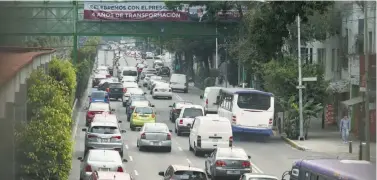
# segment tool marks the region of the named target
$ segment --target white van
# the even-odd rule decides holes
[[[213,114],[217,114],[218,106],[219,105],[215,102],[218,102],[217,99],[219,96],[219,92],[221,89],[221,87],[206,87],[203,95],[199,96],[201,97],[199,98],[203,100],[200,105],[202,105],[204,108],[206,114],[208,113]]]
[[[138,76],[138,72],[136,67],[124,67],[122,70],[122,71],[119,78],[122,79],[123,79],[123,76],[131,76],[135,77],[136,80]]]
[[[195,156],[198,156],[202,152],[211,152],[215,149],[219,147],[233,147],[233,136],[231,124],[229,120],[222,117],[218,117],[200,116],[195,118],[191,127],[189,138],[189,149],[194,152]]]

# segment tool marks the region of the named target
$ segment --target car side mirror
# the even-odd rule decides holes
[[[122,162],[128,162],[128,160],[126,159],[122,159]]]
[[[126,130],[121,130],[121,133],[126,133]]]
[[[83,161],[83,157],[78,157],[77,159],[81,161]]]
[[[174,107],[171,105],[169,105],[169,107]]]
[[[85,132],[88,130],[86,128],[82,128],[82,131]]]
[[[248,159],[251,159],[251,156],[248,156]]]
[[[118,121],[118,123],[122,123],[122,121]]]
[[[160,176],[164,176],[164,172],[162,171],[161,171],[157,174]]]
[[[152,104],[151,107],[155,107],[156,106]]]
[[[203,99],[203,95],[200,95],[200,99]]]

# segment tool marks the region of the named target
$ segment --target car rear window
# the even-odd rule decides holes
[[[189,117],[193,118],[199,116],[203,116],[203,112],[202,109],[196,108],[185,108],[183,113],[183,117]]]
[[[205,173],[196,171],[176,171],[174,174],[173,179],[186,180],[206,180],[206,176]]]
[[[146,132],[167,132],[168,130],[167,126],[160,125],[156,125],[152,124],[154,125],[146,125],[145,129],[143,130]]]
[[[109,86],[109,88],[123,88],[123,85],[120,83],[110,83]]]
[[[220,157],[226,157],[241,158],[247,158],[247,154],[243,151],[237,150],[235,148],[234,152],[233,150],[229,150],[217,151],[217,156]]]
[[[93,133],[104,134],[119,134],[120,132],[118,128],[114,126],[94,126],[90,128],[89,132]]]
[[[89,111],[109,111],[110,109],[108,104],[98,103],[91,103],[89,109]]]
[[[153,112],[152,108],[148,107],[137,107],[134,112],[140,114],[153,114]]]
[[[94,92],[91,94],[91,98],[99,99],[104,98],[105,98],[105,93],[103,92]]]
[[[129,71],[125,70],[124,72],[123,70],[123,74],[122,72],[123,76],[137,76],[138,72],[137,74],[137,71]]]

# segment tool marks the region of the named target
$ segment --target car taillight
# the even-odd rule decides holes
[[[97,138],[97,136],[95,135],[90,134],[86,136],[88,137],[86,138]]]
[[[106,88],[106,92],[109,92],[109,88]]]
[[[171,134],[169,132],[167,135],[167,140],[171,140]]]
[[[232,124],[236,124],[237,120],[236,121],[236,116],[232,116]]]
[[[242,166],[248,168],[252,165],[251,164],[249,161],[244,161],[243,163],[242,161]]]
[[[179,124],[183,124],[183,119],[180,119],[179,122]]]
[[[94,112],[90,111],[88,111],[87,114],[89,117],[92,117],[96,114]]]
[[[233,137],[231,135],[229,138],[229,147],[232,147],[233,141]]]
[[[201,136],[197,136],[197,147],[201,147]]]
[[[127,92],[127,88],[123,88],[123,92],[126,93]]]
[[[124,172],[122,167],[118,167],[117,170],[117,172]]]
[[[92,169],[90,165],[88,165],[85,167],[85,171],[88,172],[92,172]]]
[[[269,120],[269,125],[273,124],[273,119],[271,117]]]
[[[111,138],[116,139],[121,139],[121,136],[114,136]]]
[[[153,117],[151,118],[155,118],[155,114],[150,115]]]
[[[208,99],[206,99],[206,105],[208,105]]]
[[[146,137],[145,133],[142,133],[141,135],[141,139],[146,139]]]
[[[105,76],[107,77],[105,78],[110,78],[112,76],[109,74]]]
[[[225,162],[221,160],[217,160],[216,163],[217,168],[218,167],[222,167],[226,166],[226,163]]]

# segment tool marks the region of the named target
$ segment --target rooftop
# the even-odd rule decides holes
[[[31,63],[34,58],[39,56],[41,55],[54,53],[55,51],[54,49],[40,48],[35,48],[15,47],[0,47],[0,85],[4,84],[17,74],[17,72],[21,70],[22,68]]]

